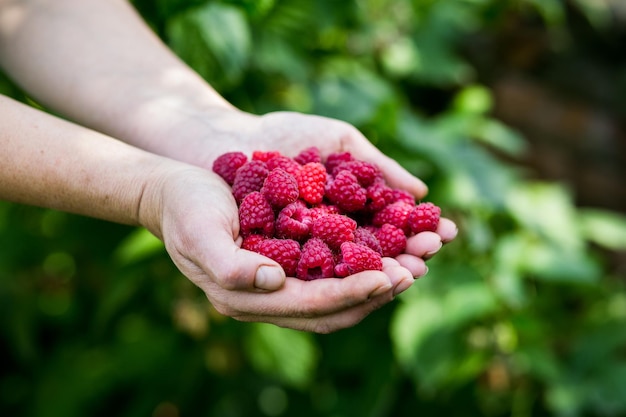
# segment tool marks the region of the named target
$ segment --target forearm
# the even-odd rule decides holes
[[[175,135],[177,126],[202,113],[204,117],[211,112],[220,113],[235,110],[202,79],[171,52],[145,24],[128,3],[122,0],[37,0],[16,2],[0,0],[0,62],[7,72],[34,97],[48,107],[77,122],[153,152],[168,155],[175,153],[180,144],[167,140]]]
[[[151,212],[145,205],[145,198],[159,180],[171,162],[163,158],[150,154],[98,133],[72,124],[21,104],[0,95],[0,190],[0,199],[61,210],[125,224],[138,225],[146,222]]]

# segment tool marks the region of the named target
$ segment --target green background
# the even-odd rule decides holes
[[[460,226],[459,237],[428,262],[430,272],[409,290],[353,328],[328,335],[307,334],[266,325],[236,322],[215,312],[202,293],[176,270],[159,242],[142,230],[59,212],[0,202],[0,415],[25,417],[330,416],[626,416],[626,295],[625,282],[626,220],[618,201],[581,200],[584,189],[569,177],[551,177],[531,162],[541,159],[532,136],[499,118],[497,75],[504,70],[546,82],[564,94],[623,118],[626,76],[620,52],[619,2],[536,0],[356,0],[352,1],[260,0],[137,0],[134,4],[159,36],[234,105],[256,114],[285,109],[325,115],[354,123],[373,143],[431,186],[429,198]],[[594,90],[601,77],[582,79],[575,65],[560,67],[555,62],[598,63],[611,84],[607,95]],[[30,100],[7,80],[1,80],[0,91],[23,101]],[[539,37],[515,44],[508,35],[523,27]],[[544,48],[529,59],[523,47]],[[610,148],[603,148],[607,159],[616,155]],[[589,144],[600,140],[589,133]]]

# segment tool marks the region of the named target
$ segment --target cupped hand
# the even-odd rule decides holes
[[[227,185],[215,174],[199,168],[177,166],[161,175],[146,188],[140,210],[141,223],[163,240],[169,255],[181,272],[202,290],[220,313],[242,321],[265,322],[300,330],[327,333],[355,325],[373,311],[392,300],[396,294],[408,288],[413,281],[412,273],[392,258],[385,258],[383,271],[367,271],[341,279],[330,278],[313,281],[305,281],[285,276],[281,267],[269,258],[241,248],[236,204]]]
[[[337,152],[349,151],[356,158],[376,164],[382,171],[386,181],[392,187],[407,190],[419,200],[426,196],[428,188],[422,181],[411,174],[396,161],[382,153],[353,126],[342,121],[325,117],[292,112],[275,112],[259,116],[237,111],[221,112],[212,119],[210,136],[189,147],[178,147],[182,154],[177,158],[187,162],[210,169],[213,160],[223,153],[230,151],[241,151],[250,156],[254,150],[271,151],[278,151],[287,156],[293,157],[307,147],[316,146],[324,156]],[[409,238],[406,252],[396,258],[399,263],[410,271],[414,277],[422,277],[428,270],[424,262],[435,255],[442,245],[453,240],[458,232],[454,222],[447,218],[442,218],[436,232],[423,232]],[[185,136],[185,128],[178,129],[178,134]],[[193,130],[194,123],[188,124]]]

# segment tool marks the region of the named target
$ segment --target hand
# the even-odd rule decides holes
[[[180,140],[190,140],[191,146],[171,145],[176,150],[168,150],[168,156],[210,169],[213,160],[221,154],[228,151],[241,151],[249,155],[255,150],[277,150],[287,156],[294,156],[306,147],[317,146],[325,156],[333,152],[349,151],[357,158],[375,163],[380,167],[388,184],[393,187],[404,189],[410,192],[418,199],[424,198],[428,191],[426,185],[408,172],[394,160],[383,154],[366,139],[355,127],[339,120],[291,112],[275,112],[260,117],[230,109],[215,113],[207,112],[206,121],[197,115],[177,127],[176,134]],[[450,219],[442,218],[436,232],[422,232],[408,239],[406,253],[396,257],[398,264],[408,269],[413,277],[422,277],[428,270],[424,261],[435,255],[442,245],[454,239],[457,233],[457,227]]]
[[[145,191],[140,210],[140,222],[163,240],[170,256],[181,272],[206,293],[209,300],[220,313],[242,321],[265,322],[300,330],[326,333],[355,325],[371,312],[392,300],[395,295],[409,287],[414,280],[410,272],[393,259],[385,258],[383,271],[367,271],[341,279],[328,279],[305,281],[285,276],[281,267],[269,258],[240,248],[237,208],[228,186],[216,175],[206,170],[191,167],[169,171],[157,181],[152,181]]]

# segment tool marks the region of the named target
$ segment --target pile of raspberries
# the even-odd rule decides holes
[[[356,158],[349,152],[336,152],[323,159],[318,148],[311,146],[292,158],[275,151],[254,151],[250,159],[243,153],[238,151],[224,153],[215,160],[212,169],[230,185],[239,210],[240,234],[243,238],[242,247],[273,259],[283,267],[286,275],[308,281],[323,278],[341,278],[366,270],[382,270],[382,257],[394,257],[404,252],[408,237],[423,231],[435,231],[439,223],[441,208],[429,202],[417,203],[410,193],[387,185],[377,165]]]

